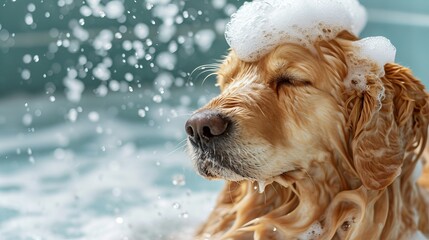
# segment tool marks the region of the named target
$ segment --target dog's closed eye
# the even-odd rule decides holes
[[[286,85],[286,86],[290,86],[294,85],[294,81],[291,77],[287,76],[282,76],[278,78],[277,78],[275,82],[276,82],[276,86],[278,87]]]
[[[286,76],[281,76],[276,79],[275,82],[276,88],[278,89],[282,87],[292,87],[307,86],[311,85],[311,82],[307,80],[302,80],[292,76],[290,76],[284,75]]]

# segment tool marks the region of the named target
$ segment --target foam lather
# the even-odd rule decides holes
[[[227,41],[230,46],[236,53],[240,59],[250,62],[255,61],[259,59],[277,46],[283,43],[294,43],[299,44],[305,47],[310,47],[316,40],[327,40],[332,39],[341,31],[346,30],[356,35],[359,35],[366,23],[366,12],[362,5],[356,0],[254,0],[256,1],[244,3],[236,13],[232,15],[231,19],[226,28],[225,36]]]
[[[346,30],[358,37],[367,22],[367,16],[365,8],[356,0],[255,0],[251,2],[245,2],[232,17],[226,28],[225,36],[228,43],[240,59],[247,62],[255,62],[279,45],[286,43],[294,43],[314,51],[314,43],[321,40],[330,40],[335,38],[340,32]],[[354,42],[352,53],[347,60],[349,68],[348,74],[344,82],[347,88],[365,92],[367,86],[366,79],[372,75],[379,77],[384,76],[384,64],[395,61],[396,49],[386,37],[368,37]],[[380,91],[380,100],[384,93]]]

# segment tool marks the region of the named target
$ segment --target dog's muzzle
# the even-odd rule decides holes
[[[226,157],[222,153],[225,148],[228,141],[228,137],[231,130],[232,124],[228,118],[219,112],[214,110],[203,110],[193,114],[186,123],[185,128],[191,148],[190,150],[194,153],[195,159],[194,158],[196,168],[201,175],[207,177],[213,177],[213,171],[217,172],[217,170],[224,168],[230,168],[229,163],[225,164]]]

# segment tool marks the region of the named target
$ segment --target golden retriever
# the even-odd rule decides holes
[[[426,144],[429,115],[428,96],[421,82],[414,77],[409,69],[390,62],[384,66],[385,76],[380,78],[371,74],[366,80],[366,88],[363,92],[345,87],[344,81],[349,69],[345,57],[350,53],[352,42],[359,39],[344,30],[333,40],[315,42],[315,52],[294,44],[282,44],[256,62],[241,62],[232,49],[217,71],[217,80],[222,93],[193,114],[186,124],[189,152],[199,174],[209,179],[225,179],[227,182],[210,216],[197,232],[196,239],[414,239],[422,239],[429,236],[429,203],[425,187],[429,187],[429,168],[424,169],[424,175],[419,179],[423,166],[422,156]],[[384,91],[384,96],[380,99],[380,91]]]

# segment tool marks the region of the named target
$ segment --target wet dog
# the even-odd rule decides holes
[[[429,207],[426,189],[421,186],[428,182],[428,172],[418,181],[424,163],[421,157],[426,144],[429,115],[428,96],[423,86],[408,69],[393,63],[385,64],[383,78],[374,74],[367,77],[364,91],[348,88],[344,82],[350,67],[346,59],[351,51],[352,43],[359,39],[344,30],[333,40],[322,40],[315,43],[315,52],[294,44],[282,44],[256,62],[245,62],[240,60],[232,49],[217,71],[217,80],[222,93],[193,114],[186,124],[189,153],[198,173],[207,179],[225,179],[227,182],[212,213],[196,235],[198,239],[408,239],[418,236],[429,235]]]

